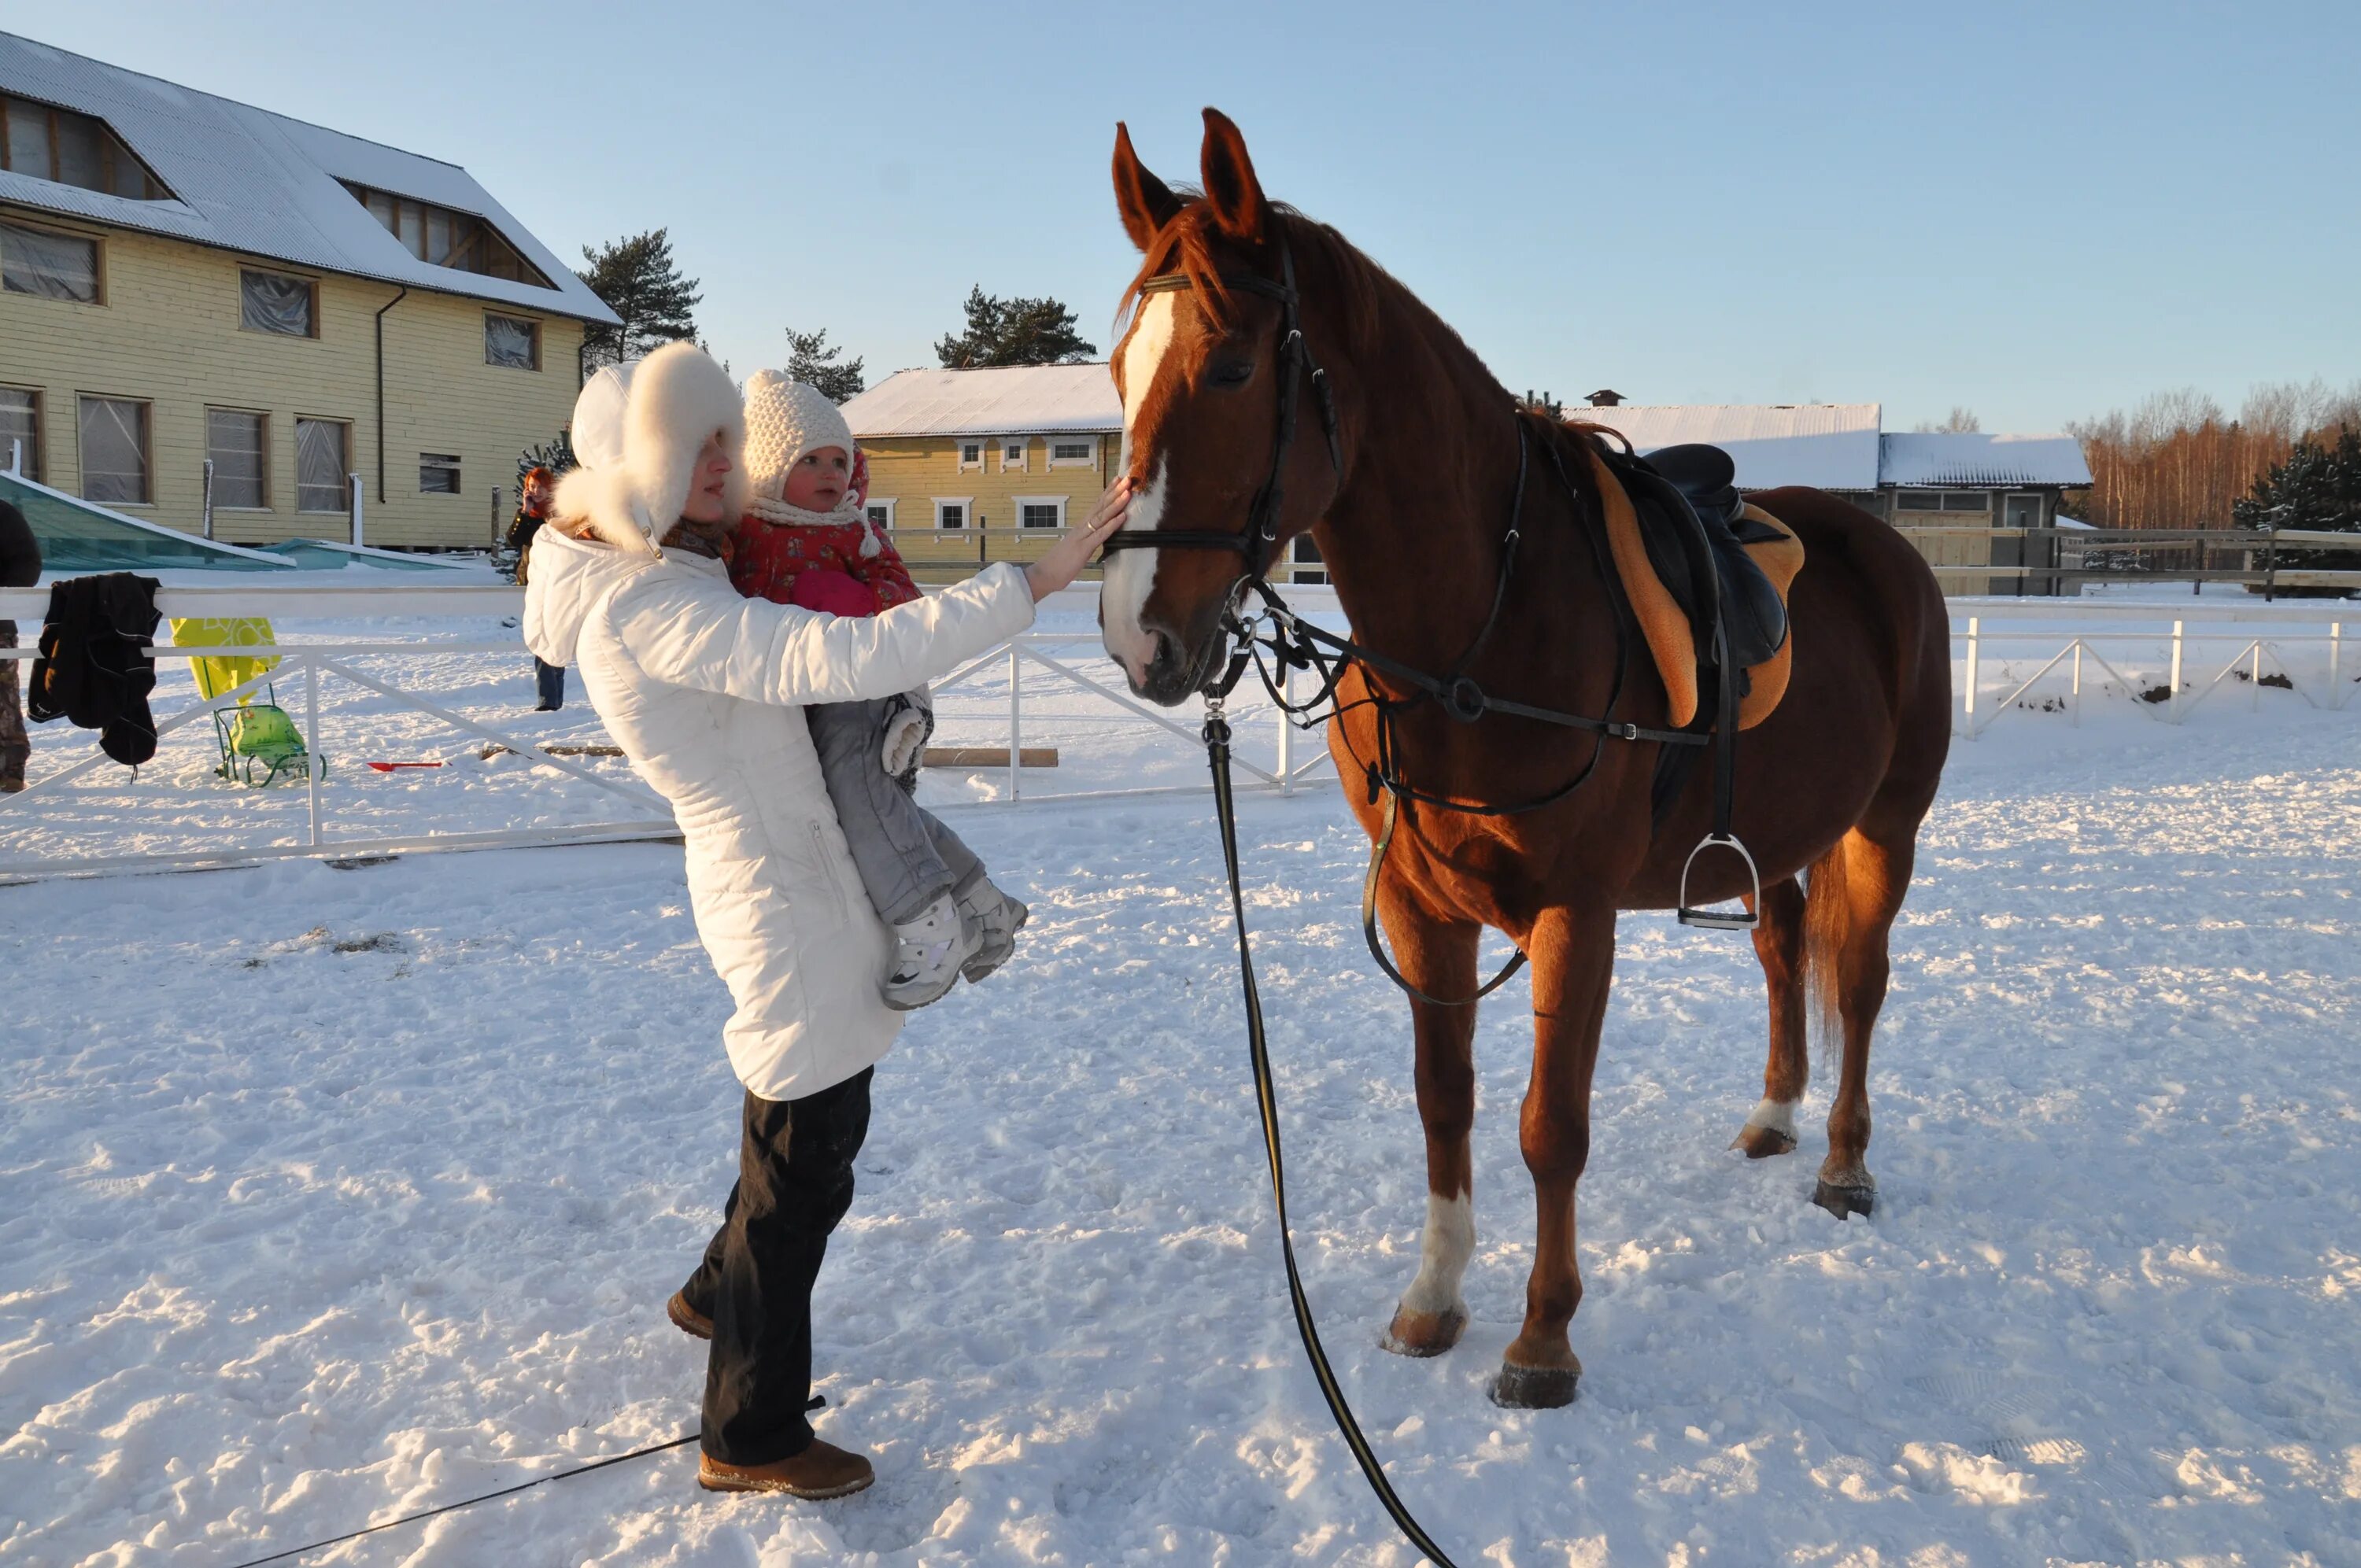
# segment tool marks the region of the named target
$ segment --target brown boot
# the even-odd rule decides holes
[[[734,1466],[700,1453],[699,1484],[705,1490],[721,1492],[774,1492],[814,1500],[840,1497],[864,1490],[873,1483],[874,1471],[869,1459],[816,1438],[803,1453],[773,1464],[756,1466]]]
[[[672,1323],[690,1337],[709,1341],[713,1333],[713,1322],[709,1317],[697,1310],[686,1299],[682,1292],[676,1291],[667,1302],[667,1315]]]

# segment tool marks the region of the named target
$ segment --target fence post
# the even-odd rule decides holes
[[[2331,698],[2330,707],[2332,711],[2341,710],[2343,704],[2341,668],[2341,644],[2342,622],[2332,622],[2330,636],[2329,664],[2329,688]]]
[[[1975,719],[1977,685],[1979,678],[1980,616],[1969,618],[1966,645],[1966,674],[1964,702],[1965,734],[1967,739],[1973,740],[1976,734]]]
[[[203,484],[201,515],[201,532],[203,539],[211,543],[215,538],[214,502],[215,466],[214,459],[208,458],[203,462]]]
[[[2180,693],[2184,644],[2184,622],[2176,619],[2172,626],[2169,683],[2168,715],[2169,721],[2178,724],[2180,720]]]
[[[2253,643],[2250,650],[2251,662],[2249,674],[2250,695],[2250,712],[2258,711],[2261,676],[2260,663],[2261,640],[2257,638]]]
[[[350,503],[349,510],[350,543],[357,547],[364,545],[365,521],[365,502],[363,480],[359,474],[348,474]]]
[[[320,795],[320,778],[324,770],[324,760],[321,746],[318,701],[318,665],[313,658],[305,658],[307,721],[306,745],[310,847],[316,849],[322,844],[322,808]]]
[[[490,488],[490,542],[492,549],[498,550],[501,542],[500,520],[502,487],[496,484]]]
[[[1009,752],[1007,768],[1008,799],[1012,805],[1019,799],[1021,792],[1020,762],[1022,740],[1021,729],[1021,668],[1019,645],[1013,640],[1009,646]]]
[[[2082,696],[2082,663],[2083,641],[2079,636],[2074,641],[2072,661],[2071,702],[2071,726],[2079,729]]]
[[[1280,703],[1277,716],[1279,728],[1277,756],[1281,795],[1291,795],[1293,787],[1292,740],[1293,729],[1287,708],[1291,700],[1292,667],[1281,660],[1278,692]]]

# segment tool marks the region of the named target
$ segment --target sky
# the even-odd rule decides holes
[[[1337,226],[1452,322],[1508,387],[1574,398],[1603,386],[1648,402],[1882,401],[1889,430],[1971,408],[1987,430],[2048,431],[2167,389],[2195,386],[2233,407],[2259,381],[2361,378],[2361,204],[2353,202],[2361,5],[1847,5],[1174,3],[1137,5],[429,4],[198,5],[92,0],[72,6],[0,6],[0,28],[464,166],[553,251],[573,262],[586,245],[663,225],[702,290],[701,333],[741,375],[785,359],[785,328],[825,328],[879,378],[934,359],[970,289],[1063,300],[1104,356],[1116,298],[1137,261],[1117,222],[1107,170],[1115,122],[1127,121],[1145,163],[1170,181],[1195,178],[1204,104],[1241,125],[1266,192]]]

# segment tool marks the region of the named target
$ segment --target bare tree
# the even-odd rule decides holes
[[[1944,420],[1938,422],[1922,422],[1914,427],[1916,432],[1930,433],[1980,433],[1982,428],[1980,419],[1971,408],[1955,405]]]
[[[2233,506],[2303,440],[2323,441],[2343,422],[2361,424],[2361,381],[2340,391],[2316,378],[2312,381],[2258,385],[2251,389],[2235,419],[2202,390],[2188,388],[2153,394],[2133,407],[2067,427],[2081,442],[2094,481],[2081,512],[2086,521],[2110,527],[2179,529],[2228,526]]]

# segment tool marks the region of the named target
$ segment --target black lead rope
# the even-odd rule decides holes
[[[360,1538],[525,1491],[539,1486],[580,1475],[697,1442],[702,1432],[693,1432],[686,1436],[475,1497],[236,1564],[234,1568],[258,1568]]]
[[[1293,1250],[1287,1212],[1280,1139],[1274,1085],[1245,915],[1231,772],[1231,731],[1216,700],[1203,725],[1237,940],[1252,1072],[1270,1173],[1279,1237],[1292,1309],[1300,1338],[1333,1419],[1368,1485],[1402,1535],[1438,1568],[1455,1568],[1398,1497],[1350,1409],[1320,1340]]]

